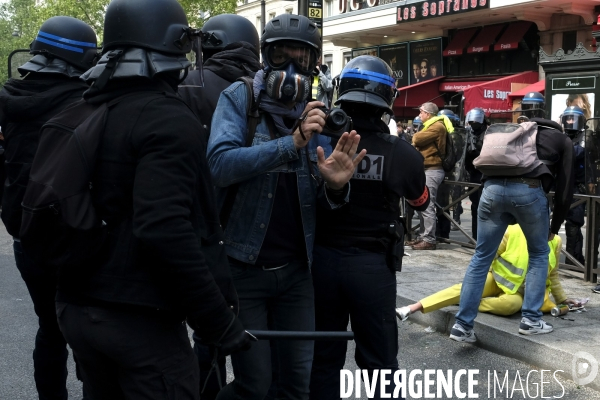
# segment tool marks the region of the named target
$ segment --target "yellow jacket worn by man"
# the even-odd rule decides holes
[[[426,184],[429,190],[430,200],[430,204],[426,210],[418,213],[420,221],[420,229],[418,237],[413,241],[406,243],[416,250],[436,250],[436,215],[435,202],[437,195],[438,188],[444,179],[445,173],[442,167],[442,161],[438,149],[445,150],[446,142],[446,133],[454,130],[450,121],[446,116],[437,116],[439,109],[434,103],[428,102],[419,107],[420,112],[419,116],[423,124],[423,129],[413,135],[412,142],[416,149],[423,155],[426,178]]]
[[[497,251],[497,256],[492,264],[486,280],[482,297],[479,307],[479,311],[505,316],[512,315],[521,309],[525,287],[524,283],[527,270],[528,261],[527,245],[525,237],[519,225],[510,225],[505,233],[502,242]],[[550,249],[548,264],[548,278],[546,285],[545,296],[541,311],[548,312],[558,304],[569,302],[560,283],[558,272],[558,262],[562,245],[562,239],[556,234],[553,239],[548,242]],[[462,284],[457,284],[425,298],[414,304],[397,309],[398,316],[404,321],[410,313],[418,311],[425,313],[437,310],[450,305],[455,305],[459,303]],[[550,297],[551,293],[554,300],[553,302]]]

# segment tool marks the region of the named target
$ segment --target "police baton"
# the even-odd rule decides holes
[[[251,330],[246,332],[253,336],[258,340],[276,340],[280,339],[295,340],[316,340],[339,341],[343,341],[354,340],[354,332],[350,331],[283,331],[261,330]]]

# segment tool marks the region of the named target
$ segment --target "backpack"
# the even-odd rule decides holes
[[[100,219],[92,202],[92,177],[109,110],[124,99],[140,93],[121,96],[99,106],[87,103],[82,100],[69,107],[45,124],[41,129],[39,145],[30,171],[29,180],[22,204],[23,213],[20,233],[20,237],[23,248],[35,261],[56,267],[81,263],[94,257],[102,246],[106,235],[106,223]]]
[[[442,156],[437,145],[435,141],[433,142],[435,149],[436,147],[438,157],[442,160],[442,167],[445,172],[451,172],[454,168],[460,157],[460,153],[456,151],[456,147],[453,139],[450,133],[446,133],[446,141],[445,150]]]
[[[538,128],[537,123],[529,121],[518,124],[512,123],[500,123],[489,126],[483,137],[483,142],[480,154],[473,162],[474,167],[487,176],[521,176],[532,171],[543,163],[538,157],[536,143]]]

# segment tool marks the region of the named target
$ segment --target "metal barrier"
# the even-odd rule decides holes
[[[582,264],[566,251],[565,246],[561,249],[561,253],[574,264],[559,263],[560,268],[574,271],[582,273],[584,281],[596,282],[598,274],[600,274],[600,268],[598,268],[598,251],[600,231],[600,197],[580,194],[574,194],[575,201],[571,204],[570,209],[584,203],[585,203],[587,214],[585,225],[586,229],[584,248],[585,265]],[[440,242],[455,244],[469,248],[474,249],[476,245],[476,240],[456,221],[452,217],[448,211],[470,195],[478,190],[481,184],[458,181],[445,180],[443,184],[450,185],[458,185],[462,187],[469,187],[469,189],[443,207],[436,203],[438,210],[465,236],[467,241],[461,241],[452,239],[440,238],[436,238]],[[406,222],[407,228],[412,237],[413,233],[421,226],[418,224],[412,227],[412,218],[407,218]],[[547,194],[550,206],[555,192],[552,192]]]

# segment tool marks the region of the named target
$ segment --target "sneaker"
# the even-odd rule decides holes
[[[520,324],[519,333],[526,335],[544,334],[549,333],[553,331],[553,326],[547,323],[542,319],[535,322],[525,317],[523,317]]]
[[[434,243],[429,243],[425,241],[422,241],[414,245],[412,245],[412,249],[415,250],[436,250],[436,244]]]
[[[591,290],[596,293],[600,293],[600,284],[598,285]]]
[[[419,238],[416,239],[408,241],[405,242],[405,246],[412,246],[417,244],[421,242],[423,240]]]
[[[408,318],[411,313],[410,308],[409,306],[404,306],[406,307],[396,308],[396,314],[397,316],[402,322],[408,319]]]
[[[459,323],[455,323],[451,330],[450,338],[456,341],[461,342],[473,343],[476,342],[476,337],[474,333],[473,329],[469,330],[465,330]]]

